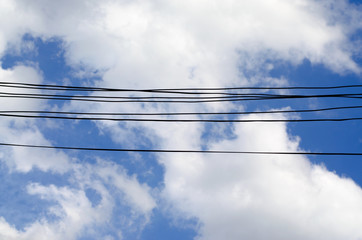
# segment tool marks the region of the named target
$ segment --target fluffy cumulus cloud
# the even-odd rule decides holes
[[[360,71],[351,58],[352,47],[348,41],[348,35],[360,27],[360,15],[345,1],[333,1],[323,2],[307,0],[288,1],[284,0],[262,1],[227,1],[222,3],[215,1],[184,1],[180,2],[158,1],[78,1],[70,1],[59,3],[41,0],[35,1],[11,1],[3,0],[2,17],[7,20],[12,19],[13,25],[2,28],[1,34],[3,45],[10,45],[27,32],[46,38],[57,36],[62,37],[67,44],[69,64],[84,64],[99,69],[112,67],[119,79],[123,79],[122,83],[129,81],[144,85],[150,80],[162,83],[177,82],[187,79],[191,82],[217,85],[233,83],[238,75],[238,62],[246,59],[240,59],[238,52],[254,57],[253,61],[246,62],[250,67],[268,57],[291,61],[297,63],[307,58],[316,63],[323,63],[337,71],[351,70]],[[189,79],[192,71],[195,80]]]
[[[7,163],[9,167],[24,172],[30,171],[34,166],[43,170],[51,170],[57,172],[65,172],[69,167],[69,160],[64,154],[54,151],[47,151],[32,149],[13,149],[7,152],[0,158]],[[2,118],[0,121],[1,138],[3,142],[15,142],[19,139],[22,139],[24,143],[49,144],[33,120],[25,119],[20,119]],[[37,84],[42,82],[42,78],[39,72],[35,69],[31,67],[21,66],[17,66],[12,69],[0,69],[0,81],[8,83],[19,82]],[[9,98],[0,98],[0,104],[3,111],[16,110],[42,110],[46,104],[44,101],[30,101],[24,98]],[[16,93],[35,94],[39,94],[39,91],[13,89],[8,85],[0,87],[1,92],[16,94]]]
[[[362,209],[361,201],[362,197],[362,190],[350,179],[341,178],[321,166],[311,164],[305,157],[297,156],[254,156],[250,155],[222,157],[218,156],[201,156],[190,155],[187,160],[182,157],[165,157],[163,161],[168,170],[165,175],[166,187],[164,193],[166,198],[170,200],[173,208],[180,209],[182,213],[174,212],[175,216],[181,218],[191,218],[197,216],[200,221],[199,235],[197,239],[291,239],[359,239],[362,233],[359,226],[362,220],[360,213]],[[288,135],[285,124],[279,123],[254,123],[247,125],[238,125],[235,130],[236,138],[222,141],[212,145],[212,149],[221,149],[253,151],[298,151],[299,140]],[[268,119],[275,118],[275,116],[264,116]]]
[[[360,67],[352,60],[358,49],[349,39],[361,26],[361,10],[346,1],[282,0],[219,1],[193,0],[177,1],[157,0],[115,1],[111,0],[97,1],[0,0],[0,54],[17,53],[33,48],[21,38],[27,34],[47,40],[53,38],[61,38],[67,63],[79,77],[96,72],[102,77],[93,84],[104,87],[214,87],[261,84],[275,86],[286,84],[289,80],[272,78],[268,75],[275,62],[284,62],[297,65],[307,59],[313,64],[322,64],[335,73],[351,72],[359,75]],[[156,155],[165,170],[160,198],[175,219],[198,219],[198,239],[361,239],[362,190],[350,179],[342,178],[302,156],[233,156],[184,154]],[[122,167],[99,160],[92,165],[73,161],[63,152],[13,149],[4,153],[1,159],[13,169],[26,173],[36,168],[46,172],[69,173],[72,185],[60,186],[31,183],[27,189],[28,193],[56,203],[49,211],[55,220],[42,219],[19,231],[4,219],[0,219],[0,236],[7,239],[76,239],[84,234],[92,234],[110,219],[123,217],[124,225],[133,226],[139,232],[147,222],[156,203],[147,184],[140,184],[136,176],[130,177]],[[102,123],[96,125],[117,144],[135,146],[151,144],[160,148],[187,149],[199,149],[203,148],[257,151],[299,151],[299,139],[290,135],[284,123],[258,123],[231,126],[228,130],[219,125],[211,126],[199,123],[186,124],[152,123]],[[133,112],[230,110],[244,107],[231,104],[176,105],[158,104],[89,104],[72,102],[63,107],[68,110],[92,110]],[[0,120],[3,141],[14,142],[19,138],[24,143],[50,144],[33,120]],[[28,82],[37,83],[44,82],[35,66],[19,66],[12,69],[0,70],[1,81]],[[49,107],[45,104],[14,100],[2,105],[8,108],[45,109]],[[113,216],[117,200],[124,204],[125,215]],[[95,204],[86,196],[89,189],[100,198]],[[102,236],[122,238],[121,229],[117,236]]]
[[[0,217],[0,239],[77,239],[84,236],[89,236],[112,239],[121,239],[124,231],[129,232],[140,231],[148,221],[155,204],[149,188],[146,184],[140,184],[135,176],[129,176],[126,170],[119,166],[99,160],[94,165],[84,164],[78,159],[70,157],[62,151],[24,148],[11,148],[3,147],[1,150],[0,161],[6,165],[10,172],[15,172],[31,175],[33,170],[38,170],[61,176],[66,180],[70,182],[70,186],[43,185],[39,183],[29,183],[25,191],[30,195],[37,196],[45,202],[54,203],[47,211],[47,217],[40,216],[36,222],[28,223],[23,229],[19,229],[7,222],[6,218]],[[11,143],[16,142],[27,144],[52,145],[51,141],[46,138],[42,131],[45,127],[35,120],[26,118],[13,118],[1,117],[0,122],[1,142]],[[8,83],[25,83],[38,84],[43,82],[42,71],[31,62],[28,66],[18,65],[10,69],[0,69],[0,82],[5,83],[0,87],[2,93],[20,94],[42,94],[41,90],[12,88]],[[44,110],[51,106],[44,100],[30,101],[26,98],[0,98],[1,111],[28,110]],[[112,218],[117,224],[117,231],[101,232]],[[115,210],[119,214],[114,214]]]
[[[75,172],[71,176],[72,187],[65,186],[61,187],[53,185],[46,186],[38,183],[30,183],[27,187],[27,192],[31,195],[36,195],[45,200],[57,203],[48,209],[48,214],[53,218],[42,218],[28,226],[23,230],[18,230],[12,226],[3,218],[0,219],[0,238],[5,239],[76,239],[89,236],[93,238],[98,238],[121,239],[123,230],[132,231],[139,231],[148,221],[152,210],[155,206],[155,202],[149,193],[149,188],[145,185],[139,183],[135,177],[128,176],[125,170],[120,167],[113,164],[99,160],[97,165],[84,164],[80,165],[76,164],[72,166]],[[119,224],[114,226],[118,230],[108,233],[101,230],[113,224],[109,222],[113,219]],[[120,215],[114,214],[115,209],[123,208]],[[97,198],[90,197],[90,194],[97,196]]]

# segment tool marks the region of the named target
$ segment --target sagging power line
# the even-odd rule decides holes
[[[4,114],[0,113],[0,117],[25,118],[50,119],[75,120],[109,121],[124,122],[153,122],[186,123],[204,122],[215,123],[254,123],[261,122],[266,123],[289,122],[336,122],[353,121],[362,120],[362,117],[340,118],[334,118],[300,119],[166,119],[158,118],[160,119],[140,118],[117,118],[95,117],[77,117],[61,116],[39,115],[31,115],[9,114]]]
[[[296,99],[319,98],[341,98],[358,99],[362,99],[362,93],[344,94],[322,94],[308,95],[266,94],[238,94],[241,96],[213,97],[162,97],[158,96],[144,97],[120,96],[107,96],[77,95],[58,95],[40,94],[18,93],[12,93],[0,92],[0,98],[23,98],[28,99],[51,100],[74,101],[100,102],[111,103],[201,103],[224,102],[234,102],[262,100],[273,100]]]
[[[98,87],[76,86],[71,86],[51,84],[37,84],[17,82],[5,82],[0,82],[0,86],[5,87],[22,88],[27,87],[36,89],[55,90],[86,91],[107,91],[132,92],[155,92],[166,93],[170,90],[172,94],[175,91],[212,91],[235,90],[323,90],[334,89],[357,88],[362,88],[362,85],[350,85],[328,86],[298,86],[276,87],[228,87],[220,88],[222,87],[208,88],[163,88],[141,89],[119,88],[106,88]]]
[[[50,100],[79,101],[129,103],[129,102],[144,103],[194,103],[217,102],[242,101],[290,99],[323,98],[337,98],[358,99],[362,99],[362,93],[341,93],[319,94],[278,94],[229,92],[227,91],[246,90],[320,90],[343,89],[360,89],[362,85],[351,85],[319,87],[248,87],[226,88],[198,88],[140,89],[126,89],[68,86],[22,83],[14,83],[0,82],[0,88],[43,90],[70,91],[77,94],[50,94],[7,92],[0,92],[0,98],[22,98]],[[0,111],[0,116],[4,117],[19,118],[57,119],[105,121],[118,121],[123,122],[128,121],[149,122],[216,122],[220,123],[253,122],[319,122],[334,121],[334,122],[362,120],[362,117],[329,118],[297,119],[176,119],[134,118],[133,116],[173,116],[192,115],[196,116],[211,115],[222,115],[269,114],[298,113],[317,112],[350,109],[360,109],[362,106],[343,106],[341,107],[334,107],[314,109],[288,110],[275,110],[250,112],[193,112],[147,113],[123,113],[77,112],[14,110]],[[70,150],[125,152],[170,153],[193,153],[216,154],[254,154],[277,155],[295,155],[360,156],[362,153],[340,152],[307,152],[299,151],[295,152],[247,151],[199,150],[157,149],[129,149],[78,147],[37,145],[10,143],[0,143],[0,146],[38,148]],[[83,95],[79,92],[121,92],[143,93],[153,94],[150,96],[119,96]],[[166,95],[162,96],[158,94],[185,94],[188,96]],[[110,116],[131,116],[130,118],[115,118]]]
[[[16,113],[27,114],[31,113],[34,114],[50,114],[73,115],[85,115],[108,116],[171,116],[194,115],[198,116],[199,115],[238,115],[261,114],[272,114],[295,113],[299,113],[318,112],[338,110],[355,109],[361,109],[362,106],[341,106],[339,107],[322,108],[314,109],[307,109],[285,110],[278,110],[256,111],[247,111],[225,112],[166,112],[154,112],[156,113],[144,112],[140,113],[140,112],[127,113],[113,112],[81,112],[59,111],[55,111],[19,110],[10,110],[0,111],[1,114],[12,114]]]
[[[362,156],[362,152],[307,152],[303,151],[293,152],[285,152],[279,151],[275,152],[269,151],[235,151],[229,150],[231,151],[217,150],[190,150],[168,149],[134,149],[112,148],[103,148],[81,147],[58,146],[38,145],[23,144],[7,143],[0,143],[0,146],[16,147],[33,148],[54,149],[69,150],[92,151],[118,152],[133,152],[156,153],[192,153],[215,154],[241,154],[264,155],[311,155],[334,156]]]

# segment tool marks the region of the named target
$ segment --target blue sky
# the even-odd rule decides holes
[[[70,151],[0,147],[0,239],[244,239],[362,239],[362,197],[361,156],[288,156],[122,153]],[[167,88],[261,86],[275,87],[296,86],[328,86],[361,84],[361,1],[291,1],[287,0],[219,1],[188,0],[180,2],[158,1],[66,1],[58,2],[43,0],[30,2],[21,0],[5,0],[0,3],[0,19],[7,24],[0,25],[0,81],[119,88]],[[362,129],[360,121],[301,123],[169,123],[85,121],[37,119],[17,119],[2,117],[0,121],[1,142],[45,145],[114,148],[202,149],[259,151],[362,152]],[[121,112],[193,112],[249,111],[278,109],[302,109],[360,105],[360,99],[310,99],[198,104],[124,104],[0,98],[1,110],[31,110]],[[361,117],[361,109],[352,109],[317,113],[237,116],[238,119]],[[49,94],[45,91],[22,89],[15,92]],[[325,93],[321,91],[291,91],[286,93],[294,94]],[[344,89],[343,93],[361,93],[360,89]],[[338,93],[343,90],[328,90],[327,93]],[[0,86],[2,92],[11,90]]]

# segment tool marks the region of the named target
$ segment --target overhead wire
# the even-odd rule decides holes
[[[156,153],[192,153],[215,154],[251,154],[256,155],[254,154],[261,155],[313,155],[336,156],[362,156],[362,152],[312,152],[300,151],[292,152],[274,151],[276,152],[270,151],[235,151],[231,150],[227,151],[223,150],[193,150],[171,149],[141,149],[107,148],[80,147],[59,146],[39,145],[24,144],[6,143],[1,142],[0,146],[17,147],[32,148],[55,149],[70,150],[93,151],[118,152],[133,152]]]
[[[0,82],[0,87],[7,88],[40,90],[84,92],[122,92],[145,93],[153,94],[152,96],[111,96],[89,95],[79,95],[23,93],[0,92],[0,97],[43,99],[52,100],[93,101],[91,102],[133,102],[144,103],[148,102],[155,103],[194,103],[215,102],[238,101],[266,100],[289,99],[318,98],[349,98],[362,99],[362,93],[306,94],[281,94],[249,93],[229,92],[237,90],[321,90],[344,89],[360,89],[362,85],[319,86],[311,87],[300,86],[292,87],[242,87],[220,88],[169,88],[139,89],[69,86],[46,84],[16,83]],[[345,121],[362,120],[362,117],[334,118],[300,119],[165,119],[131,118],[89,117],[82,117],[86,115],[152,116],[191,115],[219,115],[289,113],[314,112],[362,108],[362,106],[343,106],[341,107],[335,107],[315,109],[287,110],[277,110],[250,112],[234,112],[200,113],[181,112],[165,113],[88,113],[71,112],[49,111],[0,111],[0,116],[4,117],[56,119],[87,120],[131,121],[174,122],[217,122],[221,123],[248,122],[308,122]],[[301,151],[295,152],[246,151],[201,150],[154,149],[128,149],[54,146],[7,143],[0,143],[0,146],[2,146],[75,150],[125,152],[173,153],[194,153],[243,154],[292,155],[296,154],[307,155],[343,155],[358,156],[362,155],[362,153],[332,152],[305,152]],[[205,95],[203,96],[189,96],[185,97],[173,96],[155,96],[154,94],[172,94]],[[80,116],[75,116],[43,115],[46,114],[82,115]],[[36,114],[42,115],[29,115],[29,113]]]
[[[240,93],[229,96],[209,96],[205,97],[195,96],[191,97],[167,96],[122,96],[78,95],[52,94],[26,93],[0,92],[0,98],[21,98],[44,99],[51,100],[105,102],[124,103],[197,103],[214,102],[237,101],[266,100],[288,99],[307,98],[362,98],[362,94],[358,93],[301,95],[299,94],[277,94],[255,93]],[[335,118],[301,119],[152,119],[126,118],[78,117],[43,115],[25,115],[14,112],[9,112],[1,111],[0,116],[6,117],[29,118],[71,119],[74,120],[95,120],[118,121],[142,121],[165,122],[314,122],[337,121],[344,121],[361,120],[361,117]],[[18,84],[23,87],[54,87],[70,89],[83,89],[83,87],[21,83],[6,83],[16,88]],[[294,110],[274,111],[275,113],[307,112],[360,108],[360,106],[341,107],[310,110]],[[346,85],[342,86],[318,87],[289,87],[290,89],[301,88],[315,89],[316,88],[330,89],[341,88],[354,88],[362,86],[362,85]],[[187,88],[177,89],[175,88],[171,90],[186,90],[190,89],[205,90],[235,89],[241,88]],[[141,114],[132,114],[137,116],[146,115],[181,115],[181,113],[163,114],[157,113]],[[165,89],[147,89],[142,91],[159,91]],[[131,89],[111,89],[126,91]],[[243,114],[252,114],[256,112],[248,112]],[[111,90],[107,88],[100,88],[103,90]],[[269,113],[273,111],[264,111],[264,113]],[[88,89],[100,89],[98,88],[85,88]],[[184,115],[190,115],[190,113],[184,113]],[[0,84],[5,84],[4,82],[0,82]],[[255,89],[264,89],[263,87]],[[42,112],[48,114],[51,112]],[[240,112],[232,114],[241,114]],[[132,91],[138,91],[134,89]],[[201,115],[201,113],[195,113]],[[287,87],[281,88],[286,89]]]
[[[163,88],[141,89],[117,88],[105,88],[97,87],[77,86],[73,86],[50,84],[37,84],[18,82],[7,82],[1,81],[0,86],[11,87],[22,87],[20,86],[27,87],[50,88],[50,90],[58,90],[62,89],[71,90],[103,91],[128,91],[132,92],[136,91],[143,92],[158,91],[162,92],[169,91],[205,91],[213,90],[211,91],[230,90],[281,90],[323,90],[332,89],[355,88],[361,88],[362,86],[357,84],[351,85],[327,86],[297,86],[275,87],[228,87],[220,88],[222,87],[206,88]]]
[[[74,115],[89,115],[112,116],[166,116],[181,115],[179,116],[186,115],[238,115],[261,114],[271,114],[292,113],[296,113],[319,112],[336,110],[357,109],[361,109],[362,106],[341,106],[339,107],[335,107],[312,109],[307,109],[285,110],[278,110],[256,111],[246,111],[224,112],[154,112],[156,113],[142,112],[124,113],[116,112],[82,112],[60,111],[53,111],[21,110],[0,110],[0,114],[26,113],[25,114],[29,113],[38,114],[51,114]]]
[[[241,94],[233,96],[213,97],[164,97],[156,96],[144,97],[122,96],[103,96],[81,95],[58,95],[22,93],[12,93],[0,92],[0,98],[15,98],[38,99],[46,100],[81,101],[99,102],[118,103],[190,103],[225,102],[247,101],[260,100],[272,100],[295,99],[318,98],[337,98],[362,99],[362,93],[333,94],[324,94],[304,95],[276,94]],[[163,100],[156,100],[161,99]],[[177,100],[182,99],[184,100]]]
[[[306,119],[160,119],[138,118],[116,118],[94,117],[73,117],[61,116],[39,115],[31,115],[9,114],[4,114],[0,113],[0,117],[27,118],[53,119],[74,120],[81,120],[104,121],[130,122],[180,122],[187,123],[202,122],[225,123],[243,123],[262,122],[266,123],[287,122],[334,122],[353,121],[362,120],[362,117],[340,118],[328,118]]]

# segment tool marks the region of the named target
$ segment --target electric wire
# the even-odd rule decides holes
[[[231,151],[219,150],[191,150],[169,149],[135,149],[113,148],[104,148],[82,147],[56,146],[42,145],[21,144],[13,143],[5,143],[1,142],[0,146],[17,147],[33,148],[54,149],[70,150],[91,151],[119,152],[134,152],[157,153],[192,153],[215,154],[242,154],[265,155],[313,155],[336,156],[362,156],[362,152],[308,152],[304,151],[290,152],[274,151],[276,152],[268,151],[237,151],[229,150]]]
[[[130,113],[103,112],[81,112],[59,111],[52,111],[20,110],[0,110],[0,114],[8,114],[21,113],[26,114],[30,113],[37,114],[51,114],[74,115],[85,115],[108,116],[170,116],[177,115],[175,116],[190,115],[238,115],[261,114],[270,114],[293,113],[299,113],[316,112],[331,111],[335,110],[356,109],[361,109],[362,106],[342,106],[338,107],[322,108],[314,109],[310,109],[288,110],[278,110],[256,111],[247,111],[225,112],[168,112],[144,113],[146,112],[140,113],[136,112]]]
[[[225,90],[229,91],[232,90],[304,90],[323,90],[340,89],[355,88],[359,89],[362,85],[347,85],[333,86],[311,87],[304,87],[306,86],[298,87],[245,87],[223,88],[167,88],[163,89],[159,88],[155,89],[139,89],[117,88],[108,88],[92,87],[70,86],[61,85],[39,84],[22,83],[0,82],[0,87],[23,88],[39,90],[45,90],[68,91],[87,91],[96,92],[100,91],[115,92],[135,92],[152,93],[175,94],[200,95],[204,94],[209,95],[211,94],[216,95],[224,95],[237,96],[241,93],[221,92],[218,91]],[[206,91],[212,91],[210,92],[204,92]]]
[[[81,120],[104,121],[129,122],[175,122],[179,123],[180,122],[187,123],[202,122],[225,123],[250,123],[261,122],[265,123],[288,122],[334,122],[353,121],[362,120],[362,117],[340,118],[329,118],[307,119],[160,119],[138,118],[116,118],[94,117],[75,117],[61,116],[39,115],[31,115],[9,114],[0,114],[0,117],[27,118],[53,119],[74,120]]]
[[[53,94],[44,94],[24,93],[4,92],[0,92],[0,97],[1,95],[8,96],[6,95],[13,96],[29,96],[44,97],[48,97],[71,98],[75,97],[84,98],[93,98],[98,99],[96,98],[103,99],[101,98],[110,99],[135,99],[139,100],[148,99],[222,99],[226,98],[247,97],[251,98],[256,97],[277,97],[281,95],[271,94],[263,94],[259,93],[247,94],[237,94],[229,96],[210,96],[204,97],[196,96],[186,97],[182,97],[176,96],[178,97],[169,96],[165,97],[165,96],[114,96],[94,95],[75,95]]]
[[[138,91],[142,92],[147,91],[147,92],[152,91],[191,91],[189,90],[196,91],[205,91],[213,90],[211,91],[230,90],[257,90],[255,89],[264,90],[298,90],[296,89],[305,90],[325,90],[332,89],[355,88],[361,88],[362,86],[357,84],[351,85],[327,86],[299,86],[277,87],[236,87],[216,88],[218,87],[212,88],[164,88],[142,89],[113,88],[90,87],[80,86],[69,86],[65,85],[45,84],[37,84],[17,82],[4,82],[0,82],[0,86],[17,86],[15,85],[24,86],[49,88],[58,89],[72,89],[94,91],[131,91],[129,92]]]
[[[344,94],[332,94],[300,95],[281,95],[283,94],[265,95],[249,94],[242,97],[234,96],[236,97],[192,97],[194,98],[187,97],[183,98],[179,97],[129,97],[103,96],[81,96],[77,95],[73,96],[69,95],[47,95],[39,94],[17,93],[8,93],[0,92],[0,98],[14,98],[37,99],[47,100],[78,101],[98,102],[119,103],[190,103],[225,102],[250,101],[259,100],[274,100],[295,99],[318,98],[341,98],[358,99],[362,99],[362,93]],[[152,99],[157,99],[159,98],[167,100],[149,100]],[[185,100],[172,100],[174,99],[187,99]]]
[[[332,97],[356,97],[362,96],[362,93],[353,93],[331,94],[317,94],[311,95],[289,94],[277,94],[255,93],[244,93],[234,94],[230,96],[209,96],[205,97],[197,96],[190,97],[158,96],[115,96],[93,95],[74,95],[54,94],[24,93],[4,92],[0,92],[0,96],[33,96],[38,97],[71,98],[76,97],[80,98],[111,99],[133,99],[137,100],[150,99],[203,99],[201,100],[208,99],[223,99],[244,97],[247,98],[305,98]]]
[[[313,87],[304,86],[296,87],[243,87],[221,88],[165,88],[143,89],[109,88],[70,86],[43,84],[19,83],[0,82],[0,87],[4,87],[22,89],[47,90],[82,92],[126,92],[149,93],[154,95],[152,96],[106,96],[50,94],[18,93],[0,92],[0,97],[5,98],[25,98],[55,100],[105,102],[135,102],[144,103],[148,102],[157,103],[195,103],[214,102],[237,101],[290,99],[317,98],[347,98],[362,99],[362,93],[306,94],[308,95],[294,94],[276,94],[221,92],[219,91],[252,90],[321,90],[344,89],[360,89],[362,85],[319,86]],[[87,120],[128,121],[179,122],[223,122],[227,123],[236,122],[306,122],[347,121],[362,120],[362,117],[334,118],[302,119],[165,119],[131,118],[91,117],[43,115],[44,114],[93,115],[147,116],[178,115],[216,115],[282,113],[294,113],[328,111],[347,109],[355,109],[362,108],[362,106],[345,106],[341,107],[335,107],[315,109],[287,110],[278,110],[251,112],[232,112],[202,113],[178,112],[167,113],[86,113],[51,111],[0,111],[0,116],[5,117],[27,118]],[[299,151],[295,152],[249,151],[200,150],[158,149],[139,149],[105,148],[79,147],[36,145],[11,143],[0,143],[0,146],[38,148],[72,150],[99,151],[124,152],[172,153],[194,153],[217,154],[254,154],[277,155],[296,155],[357,156],[361,156],[362,152],[307,152]],[[199,95],[203,94],[212,95],[204,97],[198,96],[185,97],[165,96],[154,96],[155,94],[176,94]],[[42,115],[28,115],[30,113],[42,114]],[[226,96],[214,96],[216,95],[228,95]],[[25,115],[18,113],[28,113]]]

